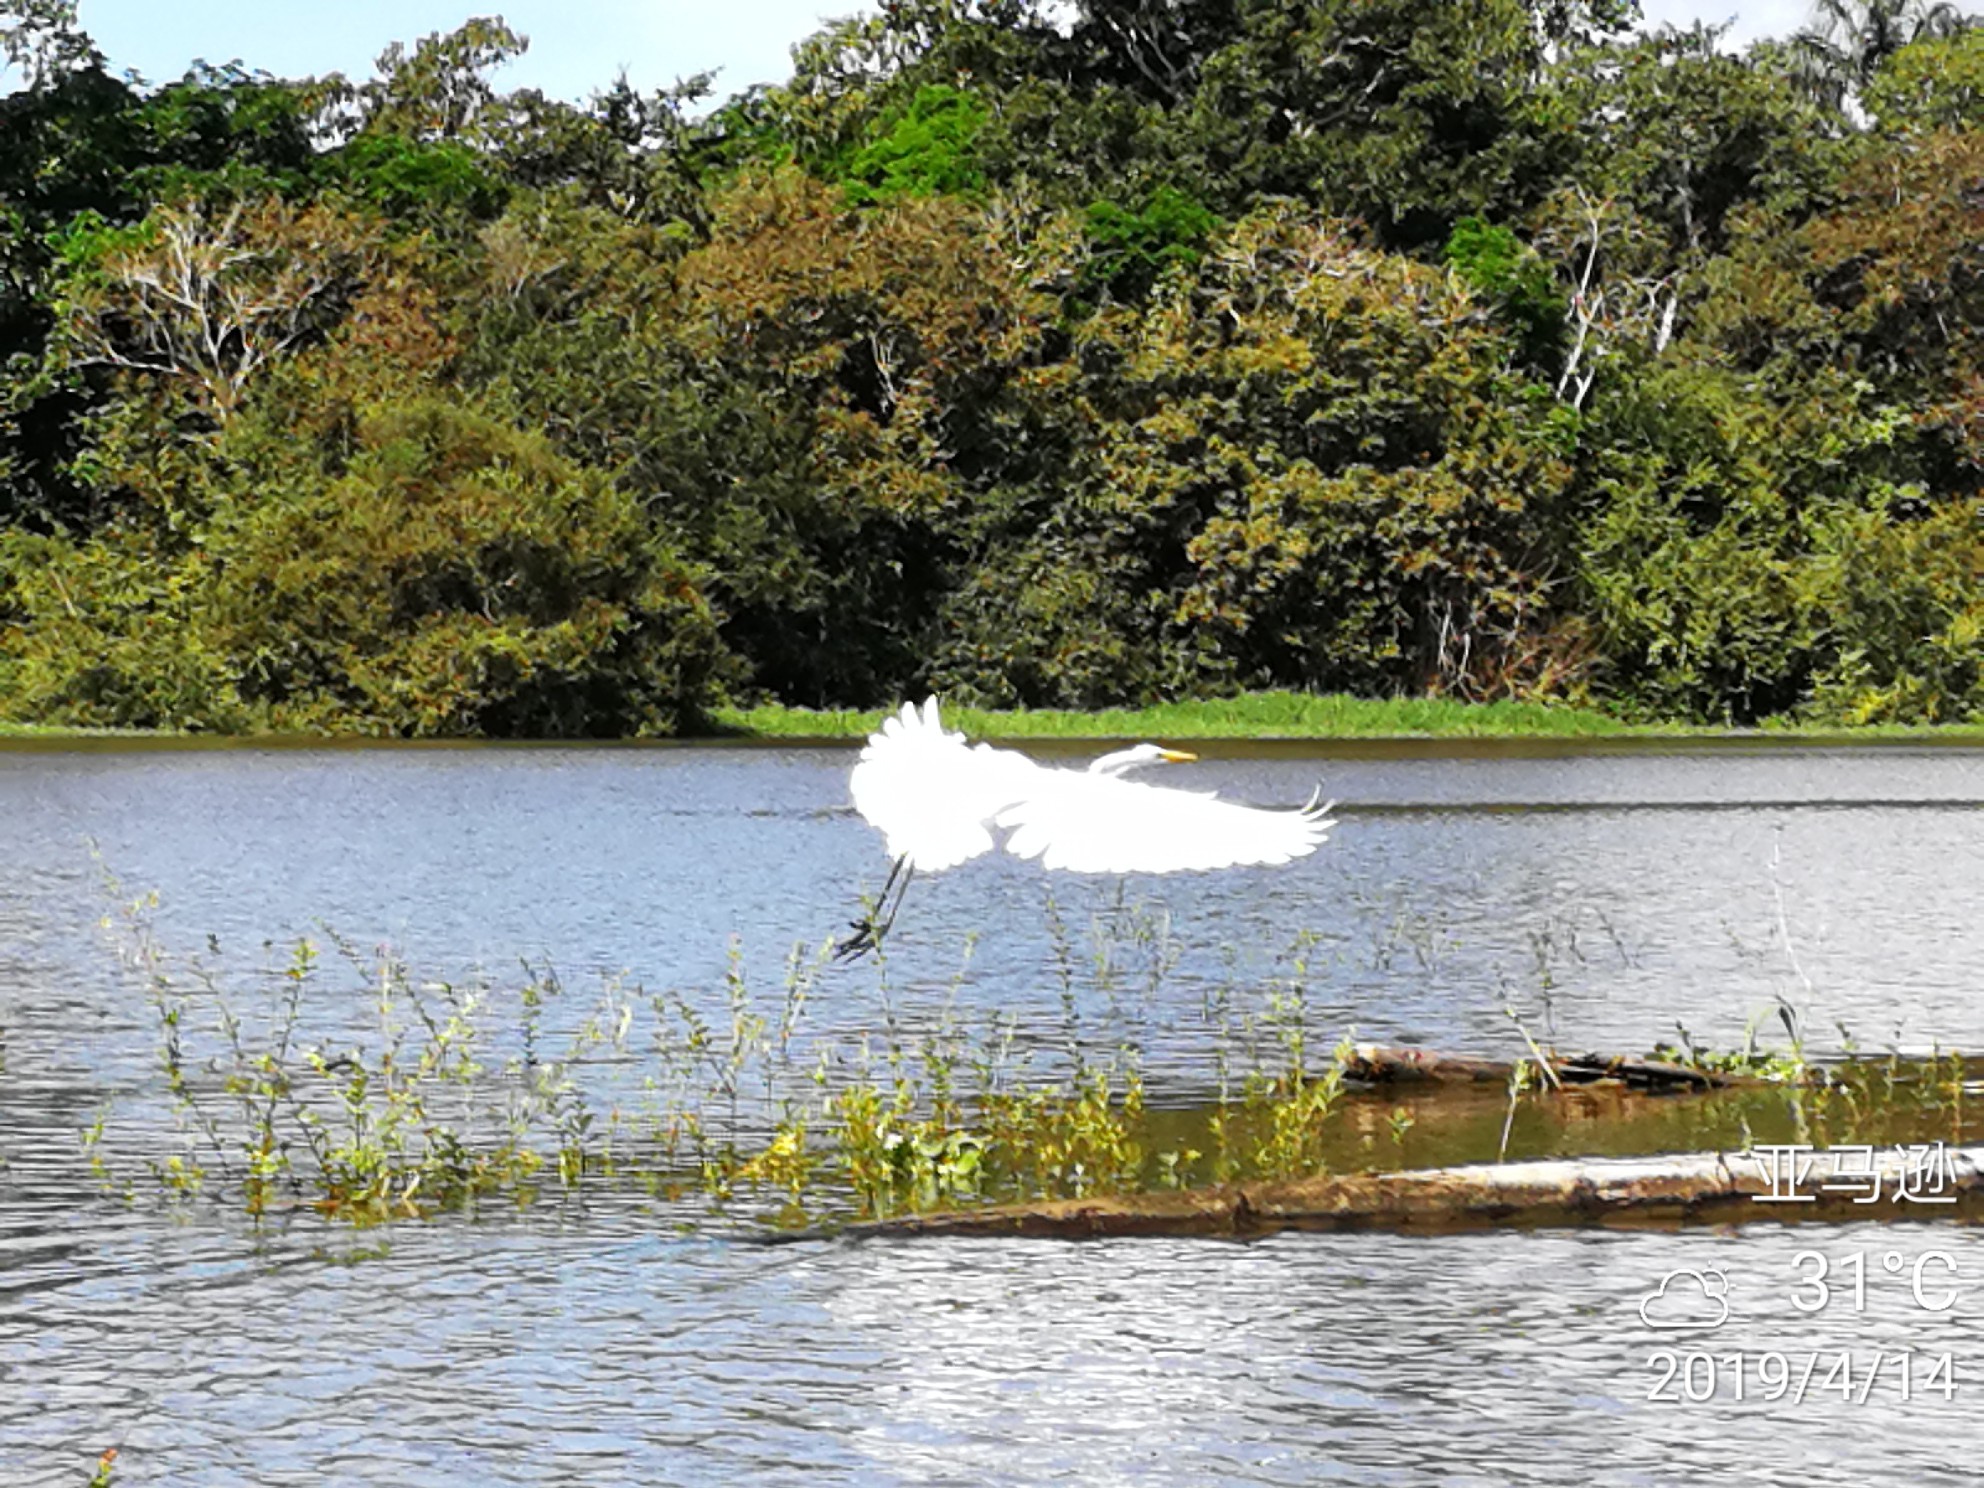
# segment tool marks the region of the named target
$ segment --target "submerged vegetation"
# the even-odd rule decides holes
[[[1953,723],[1984,718],[1984,194],[1984,33],[1925,5],[1888,6],[1807,45],[1724,53],[1712,31],[1638,33],[1617,0],[1260,0],[1192,6],[905,0],[830,25],[798,48],[789,79],[718,102],[702,78],[654,95],[618,83],[578,106],[494,82],[526,41],[495,20],[387,51],[370,79],[287,79],[205,65],[160,86],[117,75],[62,0],[34,0],[0,16],[0,49],[24,77],[0,114],[0,714],[25,723],[244,732],[583,737],[693,732],[758,705],[865,710],[928,691],[987,708],[1096,709],[1267,692],[1580,704],[1631,722]],[[1503,717],[1488,728],[1599,729],[1593,713]]]
[[[1563,1086],[1532,1041],[1503,1084],[1373,1085],[1361,1055],[1313,1024],[1314,942],[1301,938],[1266,979],[1207,991],[1201,1009],[1212,1059],[1204,1083],[1152,1099],[1138,1036],[1174,956],[1159,926],[1134,922],[1127,937],[1100,930],[1086,955],[1054,921],[1063,1019],[1050,1033],[959,1011],[970,946],[946,994],[933,1003],[926,987],[912,1017],[877,964],[880,1023],[870,1034],[814,1035],[807,1018],[827,961],[795,946],[773,993],[754,989],[734,947],[719,998],[700,1000],[605,979],[591,996],[574,993],[549,969],[527,967],[511,985],[421,983],[389,951],[367,954],[331,936],[327,956],[310,943],[246,978],[224,974],[222,957],[168,957],[141,901],[125,917],[121,941],[154,1015],[161,1095],[104,1109],[83,1139],[96,1183],[133,1201],[222,1202],[263,1220],[301,1209],[360,1225],[603,1195],[637,1196],[687,1224],[713,1213],[790,1227],[958,1208],[1556,1154],[1621,1155],[1792,1140],[1822,1144],[1969,1141],[1974,1070],[1958,1056],[1808,1062],[1791,1021],[1791,1046],[1716,1053],[1682,1040],[1658,1056],[1743,1079],[1703,1095],[1646,1095],[1615,1079]]]
[[[1098,1046],[1076,1012],[1072,952],[1063,944],[1066,1019],[1059,1048],[1022,1047],[1011,1019],[968,1025],[956,1012],[957,981],[939,1017],[912,1030],[898,1020],[882,966],[883,1027],[874,1034],[826,1042],[808,1037],[805,1014],[826,958],[793,948],[775,999],[754,995],[734,948],[719,1012],[610,980],[582,1004],[550,970],[529,968],[515,987],[419,983],[387,952],[370,957],[337,940],[327,965],[314,944],[300,943],[287,963],[231,983],[212,958],[169,958],[152,933],[149,901],[125,916],[126,961],[150,998],[167,1109],[104,1112],[83,1138],[98,1183],[123,1195],[218,1196],[256,1216],[301,1207],[364,1224],[615,1185],[671,1201],[775,1203],[787,1216],[875,1215],[964,1201],[1085,1195],[1214,1178],[1273,1176],[1316,1169],[1341,1072],[1310,1048],[1299,978],[1272,986],[1260,1008],[1221,1007],[1221,1087],[1203,1151],[1159,1142],[1176,1118],[1147,1111],[1137,1048],[1127,1033]],[[349,1011],[355,1001],[321,985],[331,968],[358,980],[360,1021],[324,1020],[327,1003]],[[1244,1072],[1227,1069],[1229,1037],[1249,1051]],[[1104,959],[1090,973],[1111,986],[1124,972]],[[161,1146],[157,1117],[166,1115],[176,1136]],[[135,1166],[120,1150],[127,1141],[146,1154]]]

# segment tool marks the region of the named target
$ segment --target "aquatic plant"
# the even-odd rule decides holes
[[[1250,1053],[1201,1135],[1184,1144],[1161,1140],[1145,1097],[1141,1031],[1177,953],[1165,917],[1118,904],[1092,926],[1084,948],[1048,902],[1061,1025],[1052,1038],[1022,1040],[1012,1015],[959,1013],[973,946],[968,937],[941,1005],[901,1018],[887,956],[873,965],[879,1021],[866,1035],[813,1036],[805,1020],[829,948],[792,947],[771,996],[754,986],[734,943],[718,989],[653,993],[608,977],[590,998],[575,996],[552,967],[525,965],[510,983],[419,981],[389,947],[366,953],[329,930],[244,975],[210,942],[204,955],[169,955],[155,931],[156,897],[143,896],[108,918],[155,1019],[155,1054],[169,1135],[130,1112],[100,1111],[81,1139],[93,1176],[107,1192],[221,1199],[256,1218],[303,1209],[360,1225],[619,1185],[671,1202],[696,1201],[791,1219],[871,1215],[996,1199],[1042,1198],[1319,1170],[1322,1128],[1341,1089],[1340,1064],[1313,1056],[1306,987],[1314,938],[1304,936],[1267,981],[1207,1000],[1221,1047]]]
[[[1059,1019],[1023,1027],[1012,1013],[973,1012],[964,998],[974,945],[967,937],[947,985],[918,982],[909,1013],[887,954],[871,963],[873,1023],[864,1033],[817,1033],[807,1021],[831,947],[792,946],[770,987],[752,975],[736,942],[713,986],[653,992],[611,976],[579,994],[547,965],[463,983],[418,980],[390,947],[364,952],[329,931],[244,974],[211,941],[203,955],[172,956],[159,944],[149,896],[114,915],[125,957],[154,1014],[155,1096],[100,1111],[81,1137],[89,1170],[109,1193],[234,1205],[258,1221],[302,1211],[357,1225],[606,1194],[645,1197],[681,1223],[713,1211],[747,1222],[821,1224],[945,1208],[1306,1176],[1335,1169],[1750,1141],[1754,1138],[1847,1142],[1966,1138],[1971,1071],[1961,1058],[1810,1061],[1794,1008],[1772,1004],[1752,1020],[1740,1051],[1706,1048],[1686,1035],[1654,1057],[1741,1080],[1730,1090],[1679,1100],[1558,1084],[1549,1050],[1510,1001],[1507,1012],[1522,1045],[1500,1092],[1353,1088],[1345,1071],[1360,1059],[1346,1035],[1330,1046],[1316,1028],[1314,994],[1358,948],[1300,933],[1264,976],[1241,972],[1237,950],[1199,1004],[1213,1058],[1214,1087],[1153,1102],[1143,1053],[1154,1007],[1178,1005],[1166,986],[1179,954],[1165,914],[1119,900],[1078,933],[1047,900],[1048,976],[1058,992]],[[1368,956],[1431,955],[1426,928],[1400,922]],[[1774,1012],[1793,1041],[1789,1053],[1761,1048],[1757,1029]],[[1546,1027],[1551,1020],[1549,962],[1568,942],[1555,931],[1538,973]],[[1610,1109],[1618,1134],[1591,1126],[1591,1112]]]
[[[122,915],[124,962],[139,976],[157,1020],[157,1063],[180,1138],[174,1150],[149,1152],[143,1166],[162,1191],[187,1198],[216,1186],[253,1216],[300,1204],[359,1223],[422,1214],[502,1193],[527,1199],[545,1173],[568,1189],[611,1157],[613,1133],[597,1123],[589,1095],[573,1076],[573,1066],[625,1041],[625,1002],[610,985],[589,1015],[555,1042],[543,1029],[545,1008],[566,995],[554,972],[532,967],[499,1010],[488,987],[416,982],[389,949],[367,956],[334,935],[327,935],[339,963],[359,978],[365,1015],[357,1025],[317,1028],[305,1015],[326,1004],[349,1008],[353,1000],[324,996],[319,946],[300,940],[282,965],[262,969],[245,988],[224,978],[213,942],[208,957],[168,957],[153,928],[154,895],[131,902]],[[84,1134],[84,1147],[100,1183],[115,1189],[120,1180],[101,1116]]]

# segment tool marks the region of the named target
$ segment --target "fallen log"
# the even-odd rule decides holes
[[[1551,1052],[1541,1061],[1560,1085],[1585,1085],[1610,1082],[1636,1089],[1669,1092],[1692,1091],[1767,1083],[1754,1076],[1706,1070],[1673,1062],[1628,1056],[1588,1054],[1563,1057]],[[1450,1054],[1422,1049],[1362,1043],[1354,1045],[1343,1071],[1347,1078],[1371,1084],[1432,1083],[1507,1083],[1515,1073],[1516,1062]]]
[[[1927,1146],[1905,1149],[1776,1147],[1616,1159],[1570,1159],[1475,1165],[1232,1185],[1204,1189],[1038,1202],[908,1216],[850,1227],[856,1236],[1030,1236],[1068,1238],[1140,1235],[1251,1237],[1286,1230],[1445,1233],[1496,1228],[1583,1227],[1663,1228],[1757,1222],[1984,1219],[1984,1147]]]

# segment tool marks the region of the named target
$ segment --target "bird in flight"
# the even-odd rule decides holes
[[[881,945],[915,873],[949,869],[999,847],[1047,868],[1083,873],[1176,872],[1286,863],[1310,853],[1328,837],[1332,802],[1279,811],[1252,807],[1197,793],[1126,779],[1128,773],[1151,765],[1194,760],[1194,755],[1145,743],[1096,758],[1084,769],[1048,767],[1018,752],[968,742],[962,734],[944,728],[934,696],[919,708],[907,702],[869,737],[851,774],[850,789],[855,809],[883,835],[893,866],[872,912],[853,923],[854,936],[837,951],[838,959],[852,959]]]

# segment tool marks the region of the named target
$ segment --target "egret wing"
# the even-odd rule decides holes
[[[857,811],[883,834],[890,855],[905,858],[918,870],[935,871],[953,867],[992,849],[996,842],[989,825],[1004,807],[1026,792],[1028,777],[1046,772],[1018,753],[968,743],[962,734],[944,729],[934,697],[920,707],[907,703],[868,738],[850,778],[850,792]]]
[[[1041,770],[1044,779],[1028,797],[1002,810],[997,825],[1012,828],[1005,849],[1023,858],[1038,858],[1045,868],[1094,873],[1173,872],[1285,863],[1309,853],[1324,841],[1332,825],[1326,805],[1284,810],[1262,809],[1219,799],[1215,796],[1075,771]]]

